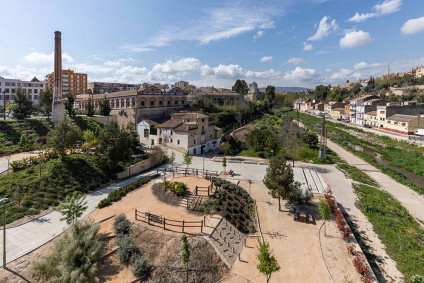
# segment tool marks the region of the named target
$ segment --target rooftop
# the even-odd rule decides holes
[[[414,115],[395,114],[387,118],[387,120],[390,120],[402,122],[408,122],[418,117]]]

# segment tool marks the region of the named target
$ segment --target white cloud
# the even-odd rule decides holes
[[[157,32],[155,37],[146,39],[146,43],[138,44],[125,44],[120,47],[133,52],[143,52],[150,51],[155,47],[168,45],[172,42],[181,40],[196,41],[202,44],[207,44],[214,41],[231,38],[250,31],[260,30],[256,34],[257,37],[263,36],[266,29],[270,29],[275,27],[273,18],[280,15],[281,7],[273,7],[269,5],[265,7],[254,2],[249,5],[239,1],[233,2],[222,6],[204,11],[177,24],[165,28]]]
[[[166,62],[161,64],[159,63],[154,65],[152,69],[148,75],[151,80],[166,81],[173,80],[182,76],[185,76],[196,71],[200,70],[201,66],[200,60],[195,58],[184,58],[175,61],[171,60],[167,60]]]
[[[327,23],[327,20],[329,20],[329,17],[328,16],[324,16],[321,20],[319,24],[318,28],[315,34],[307,39],[310,41],[317,41],[322,39],[338,29],[338,27],[335,20],[333,20],[329,23]]]
[[[359,14],[357,11],[354,16],[348,19],[348,21],[353,22],[363,22],[370,18],[384,15],[394,13],[400,10],[400,8],[402,4],[402,0],[385,0],[384,2],[377,4],[373,7],[374,12],[370,13],[363,13]]]
[[[261,63],[265,62],[270,61],[274,58],[271,56],[264,56],[259,60]]]
[[[258,31],[253,37],[254,41],[255,40],[259,38],[263,37],[263,36],[265,32],[263,31]]]
[[[402,33],[407,34],[413,34],[417,33],[424,32],[424,17],[420,17],[422,18],[412,19],[408,20],[402,27],[401,30]]]
[[[316,81],[321,75],[315,69],[307,68],[296,67],[293,71],[286,72],[283,78],[286,80],[290,81],[301,82]]]
[[[296,57],[292,58],[291,58],[287,60],[287,64],[299,64],[303,62],[303,58],[299,58]]]
[[[375,63],[369,64],[366,62],[362,61],[357,63],[352,67],[356,70],[365,70],[373,68],[376,68],[384,66],[384,65],[380,63]]]
[[[29,62],[38,64],[42,64],[53,63],[54,61],[54,51],[50,54],[48,54],[40,52],[31,52],[31,53],[25,56],[24,59]],[[66,53],[62,53],[62,60],[66,62],[71,63],[74,61],[72,57],[73,56],[71,56],[65,52]]]
[[[329,67],[328,69],[327,67],[326,72],[331,72],[332,71]]]
[[[370,44],[374,41],[373,40],[368,32],[365,32],[361,30],[359,31],[355,31],[347,32],[344,37],[340,39],[339,44],[341,47],[346,48],[350,48],[362,46]]]
[[[306,51],[311,51],[313,48],[312,44],[308,44],[310,43],[303,42],[304,47],[303,50]]]
[[[347,69],[343,68],[339,70],[341,71],[335,72],[334,72],[330,78],[330,80],[334,82],[341,81],[345,81],[352,78],[355,79],[359,79],[361,76],[361,74],[357,72],[352,72],[354,71]]]

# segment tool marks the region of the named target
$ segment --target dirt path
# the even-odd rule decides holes
[[[424,197],[420,195],[408,187],[397,182],[393,179],[376,168],[343,148],[330,140],[327,140],[328,147],[332,149],[335,152],[350,165],[354,166],[374,179],[379,183],[382,190],[386,191],[395,197],[409,212],[414,217],[424,223]]]
[[[323,220],[317,220],[315,225],[302,223],[294,221],[292,215],[286,211],[278,211],[278,201],[270,196],[264,184],[260,182],[254,182],[251,188],[252,197],[256,198],[263,235],[266,241],[270,243],[270,248],[281,267],[280,271],[273,273],[269,282],[331,282],[321,255],[318,238],[318,230]],[[329,238],[322,242],[325,257],[330,271],[336,282],[361,282],[359,276],[355,270],[351,258],[347,255],[346,244],[337,231],[331,235],[335,238]],[[242,261],[237,261],[231,270],[234,275],[225,282],[247,282],[246,277],[256,282],[266,282],[266,277],[258,272],[256,266],[258,262],[256,256],[258,252],[257,247],[257,238],[250,237],[241,255]],[[242,181],[240,185],[245,188],[250,187],[246,181]],[[331,226],[335,223],[327,223]]]
[[[22,160],[20,159],[27,158],[33,156],[38,156],[40,151],[34,150],[36,151],[32,151],[26,152],[18,153],[10,155],[10,162],[17,160]],[[0,156],[0,161],[6,161],[8,160],[6,156]]]
[[[390,258],[386,251],[386,247],[381,241],[373,230],[373,226],[359,208],[354,204],[358,202],[357,196],[352,186],[352,180],[345,178],[344,174],[332,165],[316,165],[298,162],[296,162],[296,166],[307,167],[313,168],[319,172],[325,183],[326,189],[331,188],[335,197],[337,202],[341,204],[348,214],[350,218],[356,226],[361,235],[361,237],[370,249],[370,251],[376,258],[376,263],[383,275],[379,277],[381,282],[401,282],[403,277],[402,273],[397,268],[396,262]]]

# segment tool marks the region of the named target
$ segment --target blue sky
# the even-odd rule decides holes
[[[230,87],[238,77],[248,82],[257,81],[260,87],[270,84],[278,86],[314,86],[321,83],[333,84],[386,73],[389,63],[393,72],[405,71],[418,65],[424,65],[424,0],[305,0],[209,1],[198,0],[140,1],[133,0],[115,1],[105,0],[101,1],[89,0],[67,1],[1,0],[0,51],[0,76],[29,79],[35,76],[42,77],[53,70],[54,30],[62,31],[63,67],[87,73],[90,81],[129,82],[133,83],[152,82],[172,83],[178,80],[187,80],[198,86]]]

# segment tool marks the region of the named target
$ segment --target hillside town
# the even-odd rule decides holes
[[[342,6],[330,0],[296,1],[196,1],[195,5],[177,1],[127,1],[91,0],[78,3],[49,0],[43,2],[3,0],[3,22],[11,23],[1,32],[5,40],[0,46],[0,212],[0,283],[55,282],[78,283],[122,282],[229,283],[336,283],[424,283],[424,59],[422,52],[424,17],[417,18],[424,9],[424,2],[399,0],[345,1]]]

